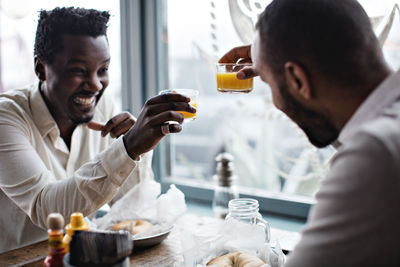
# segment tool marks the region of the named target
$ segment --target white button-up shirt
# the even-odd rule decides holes
[[[400,71],[389,77],[370,94],[347,123],[339,135],[339,148],[331,163],[330,171],[316,196],[317,203],[311,211],[308,224],[303,232],[302,237],[298,245],[289,257],[285,266],[289,267],[318,266],[328,267],[333,266],[400,266],[400,252],[399,248],[400,232],[400,82]]]
[[[138,161],[132,160],[128,155],[123,143],[122,136],[113,141],[109,136],[102,138],[100,132],[89,129],[86,124],[78,125],[72,135],[70,151],[60,136],[60,132],[39,91],[37,84],[25,89],[12,91],[0,95],[0,217],[0,252],[2,252],[47,239],[46,224],[47,215],[52,212],[60,212],[68,223],[71,213],[79,211],[85,216],[89,215],[106,203],[114,201],[119,198],[128,190],[142,179],[154,177],[151,168],[151,158],[152,152],[142,155]],[[105,94],[98,103],[94,116],[93,121],[105,123],[114,115],[110,98]]]

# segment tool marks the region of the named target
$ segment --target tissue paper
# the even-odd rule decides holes
[[[109,212],[102,217],[93,220],[91,225],[96,229],[105,230],[109,229],[114,224],[120,221],[142,219],[152,222],[155,226],[149,231],[148,231],[139,235],[150,235],[162,232],[171,228],[177,218],[186,212],[186,205],[183,193],[172,184],[170,188],[165,194],[161,194],[161,185],[152,179],[144,179],[130,190],[120,199],[114,203]]]

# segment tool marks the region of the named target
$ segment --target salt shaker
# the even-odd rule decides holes
[[[240,197],[235,185],[234,186],[233,181],[237,178],[234,174],[233,157],[230,153],[222,153],[216,156],[217,166],[216,173],[213,177],[216,182],[213,201],[212,205],[214,214],[216,217],[224,219],[228,212],[228,204],[230,200]]]

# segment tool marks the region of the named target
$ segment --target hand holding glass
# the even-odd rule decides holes
[[[217,90],[220,92],[239,93],[237,92],[248,93],[253,90],[253,78],[245,79],[238,79],[236,76],[239,70],[242,70],[243,68],[252,66],[252,64],[220,63],[216,63],[216,70]]]
[[[183,111],[176,111],[180,113],[184,116],[184,122],[186,122],[191,121],[196,119],[198,103],[198,98],[199,92],[198,90],[190,89],[167,89],[159,92],[159,95],[163,94],[174,93],[180,94],[190,98],[190,100],[189,104],[195,108],[196,108],[196,112],[194,113],[187,112]]]

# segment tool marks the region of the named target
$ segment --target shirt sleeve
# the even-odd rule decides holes
[[[108,204],[112,205],[121,198],[131,189],[141,181],[145,179],[154,179],[154,175],[151,167],[153,151],[148,151],[150,152],[145,153],[141,156],[140,160],[136,162],[137,166],[136,167],[130,174],[121,186],[119,187],[117,192],[113,198]]]
[[[398,223],[400,216],[400,212],[398,208],[400,187],[399,160],[396,150],[399,151],[399,147],[389,146],[375,136],[362,131],[351,145],[343,145],[333,159],[330,172],[323,182],[320,190],[316,196],[317,204],[312,208],[307,226],[303,232],[300,242],[289,256],[284,267],[322,266],[326,267],[335,266],[393,266],[392,259],[399,259],[397,241],[400,234]],[[391,142],[395,144],[399,142]]]
[[[116,140],[106,149],[89,162],[83,165],[68,179],[56,179],[53,173],[48,170],[42,158],[39,155],[34,146],[35,140],[26,120],[23,116],[18,115],[14,112],[3,108],[0,120],[0,188],[13,202],[29,216],[33,223],[45,229],[47,215],[52,212],[58,212],[67,217],[73,212],[78,211],[82,212],[85,216],[90,214],[112,199],[116,193],[118,189],[137,167],[137,162],[131,159],[127,153],[123,143],[122,136]]]
[[[112,205],[118,200],[124,196],[127,192],[141,181],[145,179],[153,179],[154,177],[151,164],[152,162],[153,151],[152,150],[148,152],[141,155],[140,160],[136,161],[136,168],[133,169],[129,175],[117,190],[117,191],[112,200],[108,204]],[[114,98],[110,95],[104,95],[100,101],[97,111],[104,117],[103,119],[104,123],[121,112],[120,108],[117,106],[113,100]],[[110,145],[114,140],[109,134],[104,138],[107,138]],[[106,91],[105,93],[109,94],[110,93]]]

